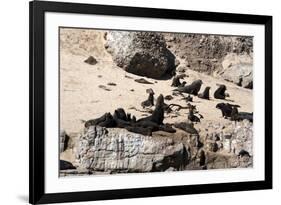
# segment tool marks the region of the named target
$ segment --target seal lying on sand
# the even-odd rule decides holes
[[[218,103],[216,106],[216,108],[221,110],[222,114],[222,116],[226,118],[227,117],[231,117],[232,111],[234,107],[239,107],[241,106],[237,105],[226,103]]]
[[[226,95],[227,96],[225,92],[226,90],[226,86],[222,84],[219,84],[221,85],[217,85],[219,86],[215,92],[214,93],[214,98],[219,99],[225,99]]]
[[[202,80],[197,80],[193,82],[189,85],[182,87],[180,87],[174,90],[175,91],[184,92],[182,93],[187,93],[195,95],[198,95],[198,93],[200,90],[202,84],[203,84]]]
[[[253,113],[243,112],[238,112],[239,105],[237,105],[226,103],[218,103],[216,106],[216,108],[221,110],[222,114],[222,115],[224,118],[228,118],[233,121],[241,121],[245,119],[250,120],[248,121],[253,122]]]
[[[185,74],[179,74],[181,75],[177,75],[173,78],[171,86],[174,87],[178,87],[182,85],[182,82],[181,84],[180,79],[185,79],[183,78],[188,76]]]

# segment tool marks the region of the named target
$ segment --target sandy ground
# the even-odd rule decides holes
[[[144,78],[155,84],[141,84],[134,81],[134,80],[142,77],[127,73],[113,63],[110,55],[105,50],[103,46],[103,32],[92,31],[72,30],[64,29],[61,33],[61,37],[60,74],[61,78],[60,83],[60,120],[61,128],[68,133],[79,133],[83,127],[81,120],[87,120],[99,117],[106,112],[112,112],[117,108],[121,107],[138,118],[143,117],[143,113],[129,108],[134,107],[142,111],[141,102],[147,99],[146,89],[151,88],[154,90],[156,98],[160,94],[167,95],[171,95],[174,87],[171,87],[172,79],[168,80],[157,80]],[[253,112],[252,100],[253,102],[252,90],[242,88],[231,83],[189,70],[187,70],[188,77],[184,79],[188,84],[197,79],[201,79],[203,82],[200,93],[207,86],[211,87],[210,94],[212,100],[204,100],[197,97],[193,97],[194,104],[203,116],[201,125],[194,125],[200,127],[210,122],[217,123],[225,123],[230,121],[222,118],[220,110],[215,108],[217,103],[226,101],[213,98],[213,93],[217,87],[216,83],[224,83],[227,87],[227,91],[230,95],[230,103],[238,104],[242,107],[238,111]],[[168,123],[184,121],[187,119],[187,110],[181,110],[178,117],[166,116],[164,122]],[[174,97],[172,101],[165,101],[167,104],[176,103],[186,107],[186,102],[181,100],[182,96]],[[89,65],[83,61],[91,55],[95,56],[98,62],[96,65]],[[112,91],[107,91],[98,87],[99,85],[104,85]],[[108,83],[115,83],[117,86],[109,86]],[[127,75],[131,78],[124,77]]]

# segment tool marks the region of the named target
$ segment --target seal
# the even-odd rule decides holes
[[[222,115],[224,118],[231,117],[233,113],[233,107],[240,107],[239,105],[235,105],[227,103],[218,103],[216,106],[216,108],[221,110],[222,114]]]
[[[219,85],[217,86],[219,86],[215,92],[214,93],[214,98],[219,99],[225,99],[226,95],[225,93],[226,89],[227,89],[225,85],[221,84]]]
[[[203,92],[203,93],[198,94],[198,97],[204,99],[209,100],[209,92],[210,88],[208,85]]]
[[[197,96],[199,91],[200,91],[201,85],[203,84],[202,80],[198,79],[200,80],[196,80],[189,85],[182,87],[180,87],[174,90],[174,91],[178,91],[180,92],[192,94]]]
[[[154,94],[155,94],[153,90],[150,88],[151,89],[147,89],[146,92],[147,93],[149,94],[148,99],[142,102],[141,105],[143,108],[148,107],[150,107],[154,105]]]
[[[188,120],[190,120],[192,122],[200,122],[200,118],[201,118],[203,118],[203,117],[201,114],[199,119],[199,117],[198,117],[194,114],[199,112],[197,111],[196,110],[196,106],[194,106],[189,103],[188,106],[189,111],[188,116]]]

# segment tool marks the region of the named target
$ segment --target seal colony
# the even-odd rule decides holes
[[[172,94],[165,97],[161,94],[160,94],[156,101],[155,107],[150,116],[138,119],[129,113],[126,113],[123,108],[118,108],[115,110],[113,115],[108,112],[98,118],[86,121],[85,124],[85,129],[92,125],[110,128],[123,128],[131,132],[151,136],[154,131],[162,131],[170,133],[175,133],[177,128],[190,132],[190,129],[195,129],[192,123],[200,123],[203,117],[196,108],[196,106],[191,104],[194,98],[190,95],[196,96],[201,99],[210,100],[210,86],[206,86],[202,93],[199,92],[203,83],[204,82],[200,79],[193,81],[190,85],[184,86],[179,80],[189,76],[184,74],[181,74],[174,77],[172,81],[171,87],[178,87],[172,91],[174,92],[178,92],[179,95],[183,96],[182,100],[186,100],[187,106],[182,106],[178,104],[170,103],[172,104],[166,104],[163,100],[171,100]],[[221,111],[223,117],[232,121],[241,121],[246,119],[253,123],[253,113],[242,112],[238,112],[239,105],[227,103],[218,103],[215,107]],[[164,119],[164,113],[170,113],[178,111],[182,109],[188,109],[187,120],[187,124],[183,124],[163,123]],[[154,96],[155,94],[152,88],[145,90],[149,97],[141,103],[142,109],[154,107]],[[223,100],[230,95],[225,92],[227,88],[225,84],[219,84],[214,93],[214,98]],[[187,92],[188,96],[182,94]],[[178,107],[174,110],[171,108]]]
[[[240,81],[236,82],[236,72],[246,64],[250,70],[251,61],[244,62],[240,57],[247,58],[236,42],[234,49],[230,44],[225,47],[221,41],[222,37],[194,34],[180,34],[187,41],[180,41],[169,34],[162,39],[157,35],[146,35],[139,41],[143,34],[135,35],[124,35],[120,30],[120,35],[113,35],[111,30],[105,40],[103,37],[104,31],[100,31],[67,29],[71,32],[61,32],[60,78],[60,126],[70,137],[69,142],[61,141],[65,146],[60,155],[60,167],[65,173],[77,166],[73,160],[72,153],[76,153],[78,145],[72,144],[77,140],[83,144],[82,140],[89,141],[89,147],[82,150],[78,154],[85,157],[79,163],[94,166],[99,172],[105,164],[102,160],[107,160],[108,167],[115,169],[112,173],[127,172],[144,172],[145,166],[138,170],[136,165],[125,170],[123,166],[127,166],[128,153],[132,152],[136,158],[135,164],[142,164],[139,155],[137,146],[144,144],[149,147],[148,151],[153,155],[164,154],[165,158],[160,162],[156,162],[154,170],[173,171],[170,161],[182,159],[182,152],[187,152],[188,163],[184,170],[197,169],[230,168],[233,164],[223,160],[231,158],[236,160],[234,166],[241,163],[246,158],[253,158],[253,153],[251,149],[253,121],[252,90],[244,88],[251,76],[251,70],[245,72],[238,76]],[[244,136],[248,141],[241,145],[237,144],[244,140]],[[227,42],[232,42],[231,38],[225,37]],[[165,169],[159,168],[165,163]],[[171,153],[171,146],[175,152]],[[72,162],[73,166],[66,161]],[[92,153],[93,157],[89,158]]]

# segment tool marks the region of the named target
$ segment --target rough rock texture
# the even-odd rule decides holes
[[[60,145],[59,150],[60,148],[60,153],[61,153],[66,150],[68,145],[69,139],[69,137],[64,130],[61,130],[60,133]]]
[[[229,130],[224,130],[223,135],[224,133],[223,144],[223,148],[229,152],[238,155],[241,150],[245,150],[245,151],[249,152],[250,155],[253,156],[253,146],[252,148],[253,142],[253,130],[252,123],[246,120],[242,121],[244,122],[233,123],[228,129]]]
[[[164,34],[169,48],[180,59],[181,63],[179,72],[185,67],[196,71],[201,72],[228,80],[247,88],[252,88],[249,84],[252,80],[252,75],[248,72],[253,69],[252,55],[253,49],[253,37],[246,37],[209,35],[187,34]],[[229,62],[229,58],[228,53],[231,56],[237,56],[237,58],[231,60],[234,62]],[[241,56],[242,56],[241,62],[237,62]],[[225,74],[221,76],[224,72]]]
[[[230,122],[229,125],[210,125],[208,130],[200,134],[191,134],[178,130],[176,135],[161,135],[161,132],[153,136],[145,136],[129,132],[123,129],[115,128],[104,128],[97,126],[91,126],[80,136],[76,153],[76,160],[75,164],[78,168],[74,173],[62,172],[62,176],[66,175],[77,174],[117,173],[140,172],[168,171],[177,170],[211,169],[242,168],[251,167],[253,162],[253,149],[252,151],[253,136],[252,123],[246,120],[242,122]],[[250,156],[238,156],[241,149],[249,152]]]
[[[253,84],[253,71],[252,73],[253,67],[253,57],[247,54],[241,55],[240,55],[232,53],[224,57],[223,61],[222,62],[223,70],[221,75],[225,80],[230,81],[238,85],[247,88],[251,88],[252,90]]]
[[[118,66],[131,73],[156,79],[172,75],[175,68],[175,57],[166,47],[166,43],[164,38],[162,34],[158,33],[146,32],[137,32],[115,31],[109,31],[105,37],[107,41],[105,46],[107,50],[112,56],[114,61]]]
[[[177,142],[179,143],[174,142],[172,138],[166,137],[152,137],[128,132],[122,129],[108,129],[97,126],[91,126],[79,139],[77,156],[76,157],[80,168],[96,171],[115,172],[141,172],[164,171],[171,167],[179,170],[183,169],[189,160],[189,154],[183,143]]]
[[[205,143],[204,148],[207,153],[207,159],[206,163],[208,169],[221,168],[251,167],[253,162],[253,127],[251,122],[245,120],[241,122],[233,122],[226,126],[212,125],[213,129],[209,129],[208,133],[204,142]],[[250,157],[246,156],[240,157],[238,155],[241,150],[249,151]]]

